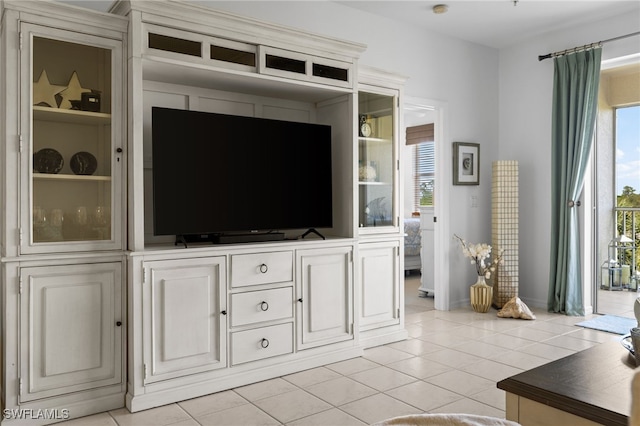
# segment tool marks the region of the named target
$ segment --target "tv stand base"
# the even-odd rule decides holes
[[[301,238],[303,239],[310,234],[315,234],[324,240],[326,239],[321,233],[314,228],[310,228],[303,234],[302,234]]]
[[[237,234],[209,234],[187,235],[180,235],[176,236],[175,245],[182,245],[186,248],[188,247],[188,243],[201,243],[224,244],[250,243],[272,241],[281,241],[285,239],[285,234],[281,232],[263,232],[265,233],[255,232],[257,233]]]
[[[275,241],[281,241],[285,239],[285,234],[281,232],[267,232],[263,233],[234,234],[221,234],[212,236],[212,242],[215,244],[225,244],[248,243],[258,242]]]

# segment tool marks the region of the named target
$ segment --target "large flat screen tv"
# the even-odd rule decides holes
[[[153,213],[154,235],[173,235],[192,240],[208,240],[211,236],[226,235],[268,234],[284,230],[332,227],[332,215],[331,126],[325,125],[154,107],[152,111]]]

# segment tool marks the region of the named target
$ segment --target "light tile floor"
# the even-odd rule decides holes
[[[306,425],[341,426],[370,424],[391,417],[415,413],[470,413],[504,418],[505,395],[495,384],[504,378],[607,341],[620,340],[620,336],[574,326],[586,317],[571,317],[534,310],[537,319],[533,321],[497,318],[495,309],[483,315],[468,308],[445,312],[433,310],[433,298],[415,298],[410,301],[412,309],[407,309],[406,326],[411,337],[407,340],[365,350],[364,356],[246,386],[132,414],[125,409],[116,410],[65,422],[66,426],[126,426],[267,425]],[[407,283],[408,301],[412,296],[414,283]]]
[[[633,307],[636,298],[640,297],[640,292],[624,290],[618,291],[598,290],[597,294],[598,300],[597,309],[598,313],[615,315],[634,318]]]

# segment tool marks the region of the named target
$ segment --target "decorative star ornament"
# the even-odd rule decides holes
[[[81,94],[87,92],[91,92],[91,90],[89,89],[82,88],[78,77],[76,72],[74,71],[69,81],[67,88],[61,91],[60,95],[62,98],[59,108],[64,109],[71,109],[72,105],[71,101],[81,101]]]
[[[55,96],[64,90],[65,90],[65,86],[52,85],[49,81],[46,70],[43,70],[40,75],[38,81],[33,86],[33,105],[41,105],[45,104],[50,107],[57,108],[58,106]]]

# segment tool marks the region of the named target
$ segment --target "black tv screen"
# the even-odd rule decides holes
[[[153,212],[155,235],[177,235],[182,236],[317,228],[332,227],[332,217],[331,126],[324,125],[154,107],[152,111]]]

